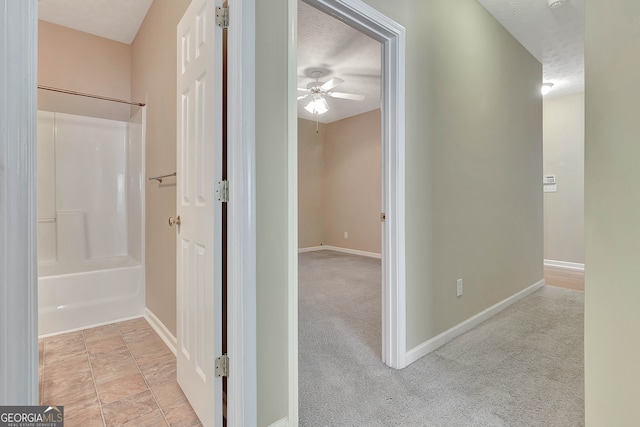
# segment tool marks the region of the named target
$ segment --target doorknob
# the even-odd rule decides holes
[[[173,226],[174,224],[178,226],[182,225],[181,224],[181,219],[179,215],[175,218],[171,217],[169,217],[168,222],[169,226]]]

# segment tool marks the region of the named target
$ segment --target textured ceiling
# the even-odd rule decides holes
[[[39,19],[80,31],[85,32],[124,43],[131,44],[153,0],[39,0],[38,7]]]
[[[380,79],[381,49],[380,44],[337,20],[300,1],[298,5],[298,87],[306,88],[308,83],[312,81],[311,72],[317,69],[325,72],[319,81],[325,81],[333,77],[340,77],[346,82],[335,88],[336,91],[365,95],[365,101],[353,101],[329,98],[330,111],[319,116],[320,122],[330,122],[380,108]],[[584,0],[567,0],[560,9],[548,9],[547,0],[476,0],[492,15],[543,64],[543,81],[555,83],[549,97],[584,91]],[[128,44],[132,42],[153,0],[39,0],[39,17],[46,21]],[[313,115],[304,110],[304,102],[298,102],[299,117],[315,119]]]
[[[327,97],[330,111],[317,116],[320,122],[327,123],[380,108],[381,68],[381,44],[333,18],[302,2],[298,2],[298,87],[306,88],[308,83],[315,81],[310,74],[315,70],[323,70],[323,76],[318,80],[324,82],[333,77],[338,77],[346,81],[336,87],[335,91],[364,95],[365,99],[361,101],[346,100]],[[316,116],[306,111],[304,107],[308,102],[308,98],[298,102],[298,117],[315,120]]]
[[[508,31],[543,64],[543,81],[554,83],[554,88],[546,97],[551,97],[584,91],[584,0],[567,0],[562,7],[555,9],[549,9],[547,0],[477,0],[481,5],[501,23],[504,28]]]

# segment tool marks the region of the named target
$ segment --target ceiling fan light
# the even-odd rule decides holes
[[[564,4],[565,0],[548,0],[548,4],[549,8],[554,9],[561,7]]]
[[[554,85],[552,84],[554,83],[543,83],[541,87],[541,92],[543,96],[549,93]]]
[[[305,107],[307,111],[313,114],[325,114],[328,110],[328,105],[325,99],[319,97],[311,100]]]

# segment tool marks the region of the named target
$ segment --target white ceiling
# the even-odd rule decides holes
[[[543,64],[543,81],[554,83],[554,88],[546,97],[551,97],[584,91],[584,0],[566,0],[564,5],[556,9],[549,9],[547,0],[477,0],[491,14],[535,57]]]
[[[311,76],[312,70],[322,70],[324,74],[319,81],[325,81],[333,77],[340,77],[346,82],[335,88],[336,91],[365,95],[365,101],[354,101],[329,98],[330,111],[318,117],[321,122],[327,123],[376,109],[380,106],[380,79],[381,49],[380,44],[343,23],[299,1],[298,20],[298,87],[306,88],[308,83],[314,80]],[[553,90],[548,96],[558,96],[584,90],[584,0],[567,0],[561,8],[550,10],[546,0],[477,0],[492,15],[543,64],[543,81],[555,83]],[[132,42],[153,0],[39,0],[39,13],[40,19],[128,44]],[[301,100],[298,107],[299,118],[316,119],[304,109],[305,103]]]
[[[335,90],[364,94],[366,98],[364,102],[329,99],[330,111],[319,116],[320,122],[330,122],[378,108],[380,104],[380,44],[341,22],[300,1],[298,1],[298,87],[304,88],[311,81],[310,72],[316,68],[329,70],[327,76],[319,80],[325,81],[334,76],[343,78],[346,82]],[[554,97],[584,91],[584,0],[566,0],[562,7],[555,9],[548,8],[548,0],[479,0],[477,1],[543,65],[543,82],[554,83],[553,89],[546,97]],[[303,108],[307,101],[303,100],[298,103],[298,117],[310,119],[315,117]]]
[[[38,7],[39,19],[80,31],[85,32],[127,44],[131,44],[153,0],[39,0]]]
[[[323,70],[323,76],[318,80],[323,82],[337,76],[346,82],[336,87],[335,91],[364,95],[365,99],[361,101],[346,100],[327,97],[329,111],[317,117],[320,122],[327,123],[380,108],[381,70],[381,44],[324,13],[300,1],[298,1],[298,88],[306,88],[308,83],[315,81],[310,74],[315,70]],[[316,116],[305,110],[304,106],[309,102],[308,98],[298,102],[298,117],[316,121]]]

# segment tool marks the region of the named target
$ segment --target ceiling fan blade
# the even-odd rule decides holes
[[[302,95],[297,97],[297,100],[301,100],[309,96],[307,93],[306,95]]]
[[[323,84],[322,84],[320,88],[325,91],[331,90],[331,89],[340,84],[344,83],[344,80],[340,79],[341,78],[334,77],[328,81]]]
[[[305,88],[297,88],[298,91],[307,92],[309,92],[309,89]]]
[[[329,92],[328,95],[335,98],[345,99],[350,100],[361,101],[365,99],[364,95],[346,93],[338,92]]]

